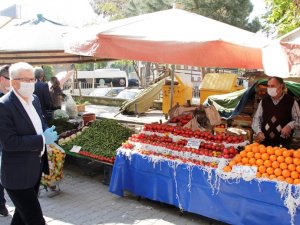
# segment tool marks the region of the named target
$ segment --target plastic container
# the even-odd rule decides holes
[[[84,113],[82,117],[84,124],[85,126],[88,122],[96,120],[96,116],[95,113],[85,113],[85,115]]]
[[[212,95],[217,95],[229,93],[243,89],[243,87],[241,86],[237,86],[237,74],[232,74],[212,73],[208,73],[210,74],[206,74],[201,84],[200,93],[200,104],[202,104],[207,98],[208,97]]]
[[[178,82],[178,84],[175,84],[174,87],[173,96],[172,107],[178,104],[181,106],[186,104],[188,100],[192,100],[192,88],[183,84],[179,77],[176,76],[176,78]],[[167,114],[169,112],[170,108],[170,101],[171,85],[166,84],[162,86],[163,97],[162,110],[164,114]]]

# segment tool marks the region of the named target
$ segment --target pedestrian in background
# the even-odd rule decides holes
[[[48,84],[44,82],[45,77],[44,72],[44,70],[40,67],[36,67],[34,70],[35,79],[36,79],[34,94],[38,97],[42,108],[43,115],[46,121],[50,120],[52,119],[51,100]]]
[[[1,67],[0,68],[0,97],[1,97],[7,93],[9,92],[10,88],[9,68],[9,65],[5,65]],[[0,181],[0,215],[2,216],[6,216],[8,215],[8,211],[5,204],[6,204],[6,202],[4,194],[4,188]],[[2,154],[1,148],[0,151],[0,158]],[[1,167],[1,160],[0,162],[0,169]]]
[[[47,153],[45,144],[53,144],[57,139],[57,134],[54,130],[55,127],[47,128],[43,118],[41,106],[38,97],[33,95],[35,82],[34,71],[33,67],[27,63],[20,63],[12,64],[9,69],[10,79],[12,90],[0,99],[0,148],[2,152],[1,163],[1,182],[15,206],[15,211],[10,225],[18,225],[22,224],[31,225],[44,225],[45,223],[38,198],[38,193],[42,172],[48,175],[49,171]]]
[[[50,94],[52,105],[52,110],[61,109],[62,104],[63,96],[64,95],[62,89],[61,90],[59,79],[58,81],[57,77],[51,77],[50,83],[51,81]]]

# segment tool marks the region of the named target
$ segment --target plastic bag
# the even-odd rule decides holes
[[[65,107],[66,105],[66,111],[69,116],[69,118],[76,118],[78,114],[78,113],[75,101],[74,100],[71,95],[67,95],[66,98],[66,102]]]
[[[56,109],[58,110],[55,110],[53,114],[54,114],[54,119],[60,119],[68,121],[67,120],[69,119],[69,115],[64,111],[60,109]]]

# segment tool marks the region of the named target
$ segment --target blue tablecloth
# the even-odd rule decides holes
[[[209,175],[198,167],[192,169],[185,164],[181,164],[175,167],[166,161],[160,162],[154,165],[150,160],[137,154],[133,154],[130,160],[124,155],[119,154],[116,158],[113,169],[110,185],[110,192],[123,197],[123,191],[128,191],[136,195],[177,206],[185,211],[191,212],[231,224],[260,225],[271,225],[290,224],[291,217],[281,198],[280,193],[276,190],[276,186],[274,182],[261,182],[259,183],[255,180],[248,182],[241,179],[238,183],[220,180],[220,185],[218,189],[214,189],[209,185],[215,181],[208,182]],[[299,225],[300,221],[299,208],[295,217],[295,225]]]

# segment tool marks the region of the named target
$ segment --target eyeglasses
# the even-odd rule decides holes
[[[29,83],[34,83],[35,81],[35,79],[33,78],[16,78],[13,80],[17,80]]]

